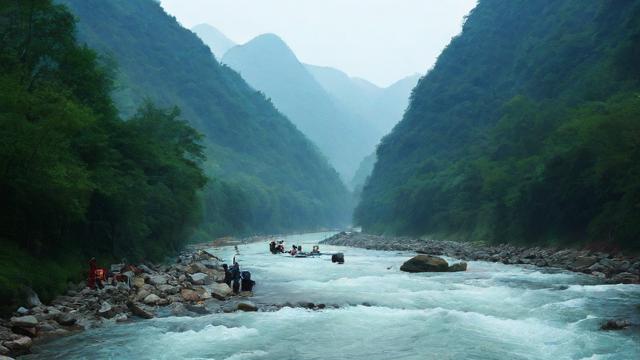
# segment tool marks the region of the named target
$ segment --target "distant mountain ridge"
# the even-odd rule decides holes
[[[346,183],[352,178],[360,161],[373,151],[382,134],[369,124],[366,119],[350,110],[344,103],[332,97],[299,60],[287,44],[274,34],[263,34],[246,43],[230,49],[223,58],[222,62],[239,72],[254,88],[263,92],[271,99],[276,107],[282,112],[305,134],[316,144],[342,176]]]
[[[208,24],[199,24],[191,29],[211,50],[217,59],[220,60],[229,49],[237,45],[234,41],[231,40],[225,35],[216,28]]]

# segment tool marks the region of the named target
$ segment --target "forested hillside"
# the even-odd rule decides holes
[[[34,288],[44,300],[66,287],[68,281],[83,275],[87,259],[94,256],[104,262],[122,258],[158,260],[180,248],[190,236],[199,214],[198,192],[207,182],[201,166],[204,157],[200,134],[180,119],[177,110],[161,110],[148,103],[143,104],[127,122],[120,119],[110,97],[112,88],[111,69],[98,64],[96,54],[91,50],[76,44],[73,16],[62,6],[53,6],[49,0],[5,2],[0,9],[0,31],[3,35],[0,45],[0,227],[0,314],[21,295],[25,286]]]
[[[463,31],[442,53],[433,69],[419,83],[413,94],[408,112],[377,150],[378,160],[355,215],[357,222],[370,232],[427,235],[438,237],[504,242],[592,244],[590,245],[640,249],[640,1],[622,0],[559,0],[539,1],[517,0],[499,1],[481,0],[464,24]]]
[[[296,126],[314,142],[347,182],[352,178],[360,161],[372,151],[382,135],[363,117],[351,111],[339,101],[330,96],[300,62],[290,48],[278,37],[272,34],[264,34],[245,44],[230,49],[221,61],[236,70],[255,88],[265,93],[279,110],[286,114]]]
[[[204,223],[200,240],[216,235],[301,230],[336,226],[347,222],[349,214],[349,197],[337,174],[309,141],[260,93],[250,88],[238,74],[217,62],[208,49],[196,35],[182,27],[153,0],[63,0],[79,18],[79,37],[118,66],[116,102],[121,113],[130,114],[147,97],[162,106],[178,105],[182,110],[182,116],[205,136],[203,141],[209,161],[205,165],[206,173],[215,178],[204,193]]]

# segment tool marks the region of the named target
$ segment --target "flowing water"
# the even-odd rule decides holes
[[[267,244],[239,245],[241,267],[251,271],[256,284],[254,302],[268,304],[296,303],[301,301],[327,304],[329,308],[319,311],[287,307],[274,312],[215,314],[198,317],[167,317],[93,329],[39,346],[30,358],[97,359],[367,359],[640,359],[640,335],[637,329],[605,332],[598,329],[605,319],[618,318],[629,319],[636,324],[640,322],[640,285],[603,285],[584,275],[483,262],[470,262],[468,272],[411,274],[399,272],[399,266],[413,254],[324,246],[320,247],[323,252],[345,252],[345,265],[332,264],[329,257],[313,258],[293,258],[269,253]],[[291,236],[286,239],[288,244],[303,244],[306,251],[330,233]],[[231,247],[215,250],[228,261],[235,254]]]

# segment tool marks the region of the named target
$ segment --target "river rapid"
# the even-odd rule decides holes
[[[164,317],[93,329],[37,346],[29,359],[278,359],[547,359],[640,359],[640,333],[637,327],[623,331],[600,331],[599,326],[607,319],[627,319],[640,324],[640,285],[600,285],[592,277],[568,272],[485,262],[469,262],[468,272],[408,274],[399,271],[400,265],[414,254],[407,252],[387,252],[322,245],[322,252],[345,252],[344,265],[333,264],[328,256],[317,258],[294,258],[268,253],[268,243],[239,245],[239,261],[243,270],[249,270],[256,281],[254,302],[262,304],[309,302],[328,305],[327,309],[316,311],[295,307],[286,307],[273,312],[214,314],[197,317]],[[289,236],[285,239],[288,245],[302,243],[306,251],[332,232]],[[214,251],[229,262],[235,253],[233,247],[224,247]]]

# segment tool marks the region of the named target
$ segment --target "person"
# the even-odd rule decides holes
[[[293,245],[291,251],[290,249],[290,253],[293,257],[294,256],[297,254],[297,249],[296,245]]]
[[[241,274],[242,281],[241,282],[241,288],[242,292],[247,291],[251,292],[255,283],[255,281],[251,280],[251,273],[248,271],[242,271]]]
[[[319,254],[320,252],[319,247],[320,246],[317,245],[313,246],[312,251],[313,254]]]
[[[285,251],[284,242],[285,241],[281,240],[279,242],[278,240],[277,251],[277,252],[282,253],[286,252]]]
[[[273,240],[272,240],[269,245],[270,249],[270,251],[273,255],[274,254],[277,252],[276,246],[276,242]]]
[[[303,252],[302,247],[300,244],[298,247],[298,252]]]
[[[106,279],[106,273],[105,269],[97,267],[97,261],[94,257],[89,260],[89,266],[90,266],[87,283],[87,286],[92,289],[99,288],[97,289],[102,289],[104,286],[102,281]]]
[[[230,288],[231,286],[232,278],[232,274],[228,267],[228,266],[226,263],[222,265],[224,272],[224,281]]]
[[[234,295],[235,294],[238,294],[240,289],[240,285],[241,275],[239,265],[235,260],[235,257],[234,259],[234,263],[232,266],[231,271],[233,283],[233,287],[232,285]]]

